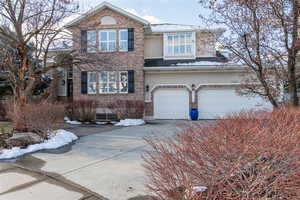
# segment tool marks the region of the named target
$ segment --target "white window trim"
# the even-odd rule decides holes
[[[128,52],[128,37],[127,40],[121,40],[121,32],[123,31],[127,31],[128,34],[128,29],[120,29],[119,32],[119,51],[122,52]],[[127,43],[127,50],[122,50],[121,47],[121,42],[123,42],[126,41]]]
[[[118,79],[118,90],[120,94],[128,94],[129,85],[128,80],[128,71],[119,71],[118,76],[119,76]],[[125,92],[121,92],[121,90],[120,86],[122,82],[121,79],[121,73],[126,73],[127,75],[127,91]]]
[[[97,47],[97,31],[95,30],[88,30],[87,33],[87,52],[92,53],[96,52],[98,48]],[[89,44],[89,37],[88,39],[89,32],[94,32],[95,34],[95,39],[94,44],[93,44],[95,49],[93,50],[90,49],[94,47],[90,47]]]
[[[88,72],[87,83],[87,87],[88,85],[87,90],[87,94],[97,94],[97,72]],[[90,92],[89,87],[90,83],[89,79],[90,81],[90,74],[96,74],[96,79],[95,84],[96,82],[96,87],[95,92]]]
[[[99,79],[98,77],[99,81],[97,82],[99,82],[99,86],[98,93],[101,94],[114,94],[118,93],[118,75],[117,71],[101,71],[103,72],[99,72]],[[108,89],[108,92],[103,92],[99,91],[101,90],[101,83],[105,83],[101,81],[101,73],[107,73],[107,80],[106,85]],[[109,84],[112,83],[116,83],[117,87],[116,91],[114,92],[109,92]],[[115,73],[117,77],[116,76],[116,81],[114,82],[109,81],[109,73]]]
[[[99,43],[98,48],[100,52],[116,52],[117,50],[117,30],[109,29],[105,29],[107,30],[101,30],[97,33],[99,34],[98,37]],[[107,39],[106,42],[105,40],[106,46],[108,50],[101,50],[101,33],[103,33],[104,31],[107,35]],[[115,40],[109,40],[109,32],[114,32],[116,37],[115,36]],[[113,50],[109,50],[109,43],[111,42],[115,42],[115,49]]]
[[[164,33],[164,54],[163,56],[164,60],[184,59],[196,59],[196,33],[194,32],[178,32],[174,33],[174,32],[172,33]],[[191,33],[192,35],[192,53],[190,54],[185,54],[181,56],[182,55],[169,55],[168,52],[168,37],[169,35],[173,35],[177,34],[179,35],[184,33],[185,34]],[[185,44],[186,46],[186,43]],[[174,44],[173,45],[174,47]]]

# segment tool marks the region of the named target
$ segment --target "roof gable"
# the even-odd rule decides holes
[[[76,25],[88,17],[92,16],[101,11],[104,9],[108,8],[114,11],[130,18],[140,23],[145,25],[149,25],[150,23],[146,20],[129,12],[128,12],[123,9],[117,7],[105,1],[104,2],[100,4],[94,8],[89,10],[80,16],[76,18],[67,24],[65,27],[70,27]]]

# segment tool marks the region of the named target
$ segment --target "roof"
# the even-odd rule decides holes
[[[89,10],[73,20],[66,25],[66,27],[70,27],[77,24],[81,21],[87,17],[91,16],[102,10],[106,8],[108,8],[123,15],[128,17],[145,25],[149,25],[150,23],[146,20],[129,12],[125,11],[125,10],[115,6],[105,1],[103,2],[94,8]]]
[[[187,60],[188,59],[172,60],[164,60],[163,58],[157,59],[146,59],[145,62],[145,67],[165,67],[184,66],[208,66],[225,65],[228,63],[228,59],[217,51],[216,56],[217,57],[199,57],[195,59]]]
[[[246,71],[246,67],[245,66],[235,65],[214,65],[210,66],[200,66],[202,67],[196,66],[184,66],[164,67],[145,67],[142,69],[146,72],[152,73],[173,72],[171,73],[176,72],[180,73],[185,72],[221,72],[219,73],[228,72],[244,72]]]
[[[209,32],[218,33],[222,34],[225,30],[226,29],[217,28],[219,29],[206,29],[202,28],[199,26],[193,25],[175,24],[168,23],[164,23],[162,24],[151,24],[150,26],[150,30],[148,30],[152,33],[159,33],[172,32],[189,31]]]
[[[72,41],[68,40],[61,40],[53,42],[49,48],[49,51],[55,52],[58,51],[68,51],[72,50]]]

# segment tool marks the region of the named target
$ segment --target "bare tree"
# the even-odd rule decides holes
[[[209,16],[199,15],[209,25],[216,25],[224,27],[229,31],[218,40],[222,47],[227,49],[233,53],[239,61],[248,66],[250,74],[255,76],[248,76],[243,83],[240,91],[244,94],[257,94],[267,99],[277,108],[280,104],[280,99],[283,85],[287,85],[290,98],[290,104],[294,106],[299,106],[299,100],[297,96],[296,78],[295,73],[296,56],[300,48],[298,34],[297,36],[299,13],[299,4],[298,0],[206,0],[201,0],[200,4],[211,12]]]
[[[80,63],[92,63],[100,60],[95,56],[84,53],[79,49],[73,49],[67,52],[60,53],[55,58],[50,56],[49,52],[54,45],[63,41],[80,42],[79,38],[75,39],[68,30],[63,27],[67,19],[74,14],[77,10],[76,4],[71,0],[0,0],[0,68],[7,73],[7,77],[13,90],[15,106],[20,110],[24,105],[28,103],[34,87],[39,83],[43,75],[53,71],[59,67],[71,67],[75,65],[80,65]],[[26,129],[20,124],[15,125],[17,130],[22,130]]]

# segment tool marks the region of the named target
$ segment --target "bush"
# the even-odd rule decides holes
[[[145,165],[149,179],[148,188],[158,196],[158,199],[171,200],[185,199],[190,200],[216,199],[220,200],[281,199],[287,199],[291,200],[300,199],[300,110],[281,109],[270,113],[241,113],[231,117],[227,120],[223,119],[219,120],[215,123],[206,126],[196,125],[188,128],[181,133],[177,135],[175,139],[167,139],[149,138],[145,140],[153,147],[144,157]],[[194,186],[207,186],[207,191],[197,194],[193,189]]]
[[[58,123],[63,121],[64,115],[65,113],[63,105],[55,104],[49,104],[45,103],[43,104],[26,104],[22,107],[15,105],[12,116],[13,123],[16,131],[23,132],[33,132],[47,140],[49,132],[57,128],[59,125]]]
[[[74,100],[69,103],[66,108],[66,114],[71,120],[75,120],[83,122],[91,122],[95,121],[96,111],[98,104],[96,101],[88,100]]]
[[[5,104],[1,99],[0,101],[0,120],[2,121],[7,119],[7,109],[5,108]]]
[[[108,105],[108,109],[109,107],[113,112],[117,114],[119,119],[134,118],[136,119],[143,118],[144,112],[144,103],[143,101],[135,100],[117,100],[112,103]]]

